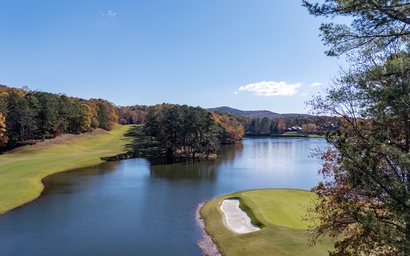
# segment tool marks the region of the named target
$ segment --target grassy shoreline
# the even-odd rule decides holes
[[[109,132],[101,130],[97,130],[90,134],[74,135],[67,135],[36,144],[19,148],[12,152],[0,155],[0,214],[2,214],[38,198],[43,190],[42,179],[49,175],[60,172],[82,167],[96,165],[104,161],[99,158],[114,155],[124,152],[126,144],[130,142],[130,138],[126,138],[124,135],[132,126],[116,126],[113,130]]]
[[[223,196],[212,200],[206,203],[200,210],[201,217],[205,222],[205,231],[210,235],[220,251],[222,255],[303,255],[328,255],[328,251],[333,249],[332,245],[330,241],[326,241],[313,247],[308,246],[306,229],[309,223],[301,221],[307,214],[306,207],[311,203],[315,195],[310,192],[302,190],[286,189],[263,189],[261,190],[255,190],[243,191]],[[260,231],[246,234],[238,234],[231,231],[225,226],[222,213],[220,206],[223,200],[230,198],[240,198],[241,202],[241,208],[246,211],[246,207],[252,210],[250,216],[253,223],[261,223],[263,227]]]

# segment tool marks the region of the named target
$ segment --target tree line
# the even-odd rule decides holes
[[[168,156],[187,154],[194,156],[198,153],[208,155],[214,153],[220,144],[234,143],[242,138],[244,131],[242,124],[228,114],[218,113],[212,113],[199,107],[191,107],[184,105],[163,104],[152,106],[117,106],[103,99],[91,99],[87,100],[64,95],[8,87],[0,84],[0,153],[23,145],[35,143],[42,140],[54,138],[65,133],[78,134],[92,131],[98,128],[110,131],[117,123],[124,124],[139,124],[144,126],[144,131],[146,135],[153,137],[158,144],[158,154],[164,153]]]
[[[65,133],[77,134],[91,131],[97,128],[101,128],[107,130],[111,130],[118,121],[118,116],[116,107],[111,103],[102,99],[93,99],[87,100],[55,94],[14,88],[10,88],[0,84],[0,152],[14,148],[23,145],[33,143],[39,140],[50,139]]]
[[[149,106],[141,105],[134,105],[132,106],[121,106],[117,107],[119,118],[119,123],[123,125],[130,124],[144,124],[145,122],[146,117],[148,113]]]
[[[210,112],[201,108],[167,104],[152,106],[135,105],[131,106],[117,106],[103,99],[92,99],[86,100],[61,94],[57,94],[8,87],[0,84],[0,152],[41,140],[53,138],[64,133],[78,134],[91,131],[97,128],[111,130],[116,123],[124,124],[140,124],[146,126],[145,132],[151,136],[157,137],[160,147],[171,155],[182,152],[191,154],[204,153],[208,154],[215,151],[216,145],[234,143],[242,138],[245,132],[249,134],[276,134],[285,131],[287,127],[296,126],[307,127],[306,131],[318,126],[310,124],[328,122],[329,118],[306,116],[292,116],[280,118],[254,118],[238,115],[232,115],[221,112]],[[178,132],[169,136],[174,130]]]
[[[245,133],[251,135],[260,135],[281,134],[293,127],[300,127],[300,132],[305,133],[314,133],[319,134],[329,130],[333,130],[338,125],[339,121],[338,117],[326,116],[300,115],[289,115],[289,116],[270,118],[266,117],[242,118],[242,122],[245,128]]]

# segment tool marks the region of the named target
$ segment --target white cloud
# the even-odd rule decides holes
[[[317,82],[312,84],[309,86],[314,87],[321,86],[323,84],[321,83]]]
[[[289,96],[294,95],[297,93],[298,89],[302,85],[301,83],[289,84],[285,82],[281,81],[281,82],[270,81],[266,82],[267,81],[262,81],[262,82],[251,84],[249,84],[245,86],[241,86],[238,90],[239,91],[250,91],[255,93],[256,95],[261,96]]]
[[[100,12],[102,16],[108,16],[113,17],[117,15],[117,13],[111,10],[110,9],[107,13],[103,12]]]
[[[108,11],[107,15],[109,16],[113,16],[112,17],[117,15],[117,13],[110,10],[111,11]]]

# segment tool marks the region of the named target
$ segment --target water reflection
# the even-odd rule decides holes
[[[103,175],[107,173],[115,171],[119,163],[120,162],[104,162],[102,164],[85,168],[81,168],[65,172],[60,173],[57,175],[52,175],[47,177],[42,180],[45,188],[41,194],[41,196],[46,196],[50,194],[67,194],[74,193],[74,189],[80,185],[77,183],[81,182],[82,185],[87,186],[86,183],[93,183],[96,175]]]
[[[241,142],[236,144],[230,145],[223,145],[221,148],[220,152],[218,154],[218,158],[215,160],[219,163],[234,162],[236,157],[242,157],[243,152],[244,148],[244,144]]]
[[[41,255],[193,255],[201,255],[201,250],[195,245],[202,235],[195,221],[195,211],[198,204],[218,196],[240,190],[274,187],[286,187],[309,189],[315,185],[320,178],[316,174],[320,164],[317,160],[309,157],[311,148],[326,146],[324,139],[287,139],[257,138],[243,140],[240,144],[223,146],[217,159],[208,161],[180,163],[168,165],[155,165],[144,159],[134,159],[117,162],[109,162],[98,166],[70,171],[53,175],[44,179],[45,189],[42,195],[38,200],[0,216],[0,256]]]
[[[208,179],[213,180],[217,177],[216,173],[217,171],[217,167],[214,160],[208,160],[210,161],[194,162],[190,162],[174,164],[162,165],[155,165],[150,167],[150,174],[152,178],[161,178],[173,180],[190,179]]]
[[[220,165],[226,162],[231,162],[235,161],[235,156],[241,156],[244,147],[242,143],[238,143],[233,145],[223,145],[216,159],[206,160],[194,160],[188,159],[178,163],[168,164],[158,164],[158,162],[150,162],[150,176],[153,178],[161,178],[173,180],[190,179],[206,179],[213,180],[217,179],[217,172]]]

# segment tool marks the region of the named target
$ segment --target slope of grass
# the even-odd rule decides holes
[[[273,224],[290,228],[306,230],[310,224],[308,221],[302,221],[302,219],[307,213],[307,207],[312,204],[315,197],[313,193],[301,190],[279,189],[273,190],[258,190],[243,192],[242,196],[249,198],[255,203],[264,219]]]
[[[30,146],[26,146],[9,153],[0,156],[0,214],[20,206],[37,198],[43,189],[42,179],[51,174],[76,168],[90,166],[98,164],[102,162],[101,157],[114,155],[123,152],[126,144],[130,142],[130,138],[125,138],[124,135],[130,128],[130,126],[118,126],[110,132],[99,130],[90,134],[74,135],[66,135]]]
[[[314,201],[314,194],[306,191],[299,190],[277,189],[262,190],[244,191],[235,193],[218,198],[206,203],[201,210],[201,214],[205,221],[205,229],[215,242],[223,255],[227,256],[232,255],[328,255],[328,251],[332,250],[332,245],[330,241],[326,241],[313,247],[308,246],[306,227],[310,224],[301,220],[307,215],[307,206]],[[224,225],[223,214],[220,209],[220,205],[224,199],[233,197],[240,198],[242,204],[244,204],[252,210],[251,218],[253,222],[261,222],[264,227],[259,231],[253,233],[243,234],[238,234],[231,231]]]

